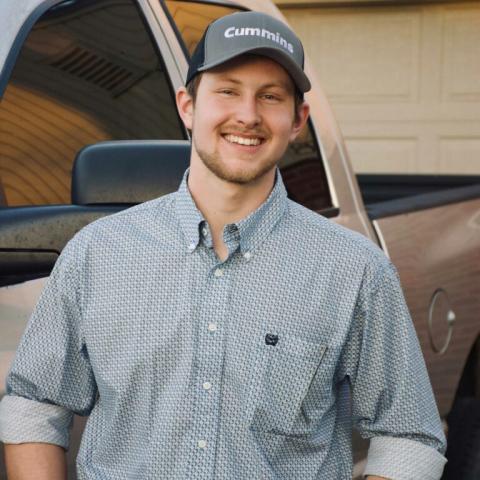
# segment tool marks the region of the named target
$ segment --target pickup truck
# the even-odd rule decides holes
[[[250,9],[264,12],[285,20],[270,0],[209,1],[145,0],[26,0],[0,2],[0,399],[4,394],[5,377],[19,340],[45,281],[66,242],[86,224],[106,215],[176,190],[188,164],[189,136],[178,117],[174,101],[174,92],[185,80],[190,55],[209,22],[225,14]],[[480,478],[480,176],[402,175],[354,175],[335,117],[307,59],[306,69],[314,88],[305,96],[312,108],[309,123],[281,160],[280,168],[290,198],[324,216],[362,234],[380,246],[397,267],[428,368],[438,407],[448,434],[448,464],[443,478],[467,479]],[[77,417],[73,429],[71,447],[68,454],[70,478],[75,478],[74,461],[85,419]],[[367,441],[354,437],[355,476],[360,474],[366,453]],[[0,462],[0,478],[5,478],[4,464]]]

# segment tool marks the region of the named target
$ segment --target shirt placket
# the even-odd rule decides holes
[[[205,279],[206,285],[204,290],[205,294],[201,300],[201,306],[198,311],[198,338],[194,388],[195,405],[193,419],[193,429],[191,453],[186,479],[197,479],[214,478],[216,443],[220,417],[222,370],[224,358],[224,344],[230,283],[230,262],[219,263],[213,251],[205,252],[211,263]]]

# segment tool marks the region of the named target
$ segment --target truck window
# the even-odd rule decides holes
[[[0,180],[3,186],[5,201],[8,206],[70,203],[70,189],[71,169],[76,153],[86,145],[106,140],[129,139],[183,139],[187,137],[176,111],[173,92],[161,58],[135,0],[98,0],[81,2],[73,1],[62,2],[42,16],[30,32],[19,54],[0,106]]]
[[[192,54],[203,33],[211,22],[223,16],[244,10],[243,9],[222,5],[211,3],[198,3],[185,1],[167,0],[164,2],[170,16],[174,23],[173,25],[180,37],[180,39],[190,55]]]
[[[332,207],[328,184],[319,148],[315,138],[313,125],[310,120],[296,140],[288,149],[280,163],[280,167],[283,179],[290,198],[306,207],[316,211],[324,211]],[[164,3],[180,41],[188,55],[191,55],[209,23],[222,16],[242,10],[241,9],[211,2],[207,3],[171,0],[166,0]]]

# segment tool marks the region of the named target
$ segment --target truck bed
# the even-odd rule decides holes
[[[358,174],[357,178],[368,215],[371,219],[381,218],[468,200],[475,198],[480,198],[480,175],[425,175],[421,174],[413,175],[379,174]]]

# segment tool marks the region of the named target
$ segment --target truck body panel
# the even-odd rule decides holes
[[[407,301],[425,357],[440,413],[444,418],[452,407],[460,378],[469,354],[479,334],[480,290],[480,249],[479,245],[480,229],[480,200],[476,199],[379,219],[374,221],[387,247],[390,258],[398,269]],[[449,311],[456,316],[449,325]]]

